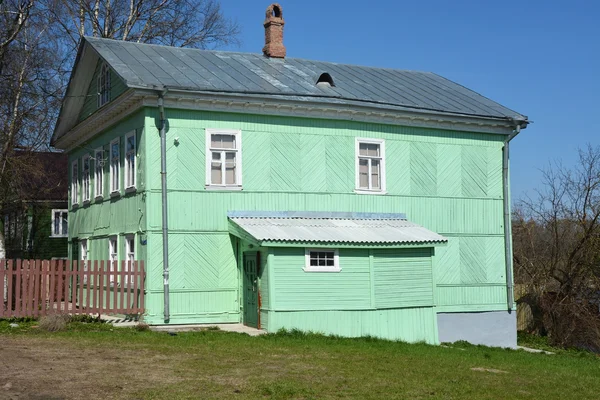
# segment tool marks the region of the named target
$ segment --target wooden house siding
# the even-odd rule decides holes
[[[172,321],[182,322],[239,321],[239,273],[229,233],[226,214],[229,210],[403,212],[413,221],[449,238],[448,246],[436,249],[436,287],[434,295],[439,310],[506,309],[505,294],[501,156],[504,136],[354,122],[167,109],[167,152],[172,311]],[[147,261],[149,322],[159,323],[162,319],[162,263],[160,167],[160,144],[157,132],[157,109],[147,108],[144,126],[149,138],[142,147],[146,164],[146,198],[147,237],[150,248]],[[242,133],[243,191],[211,191],[205,189],[205,132],[207,128],[240,129]],[[387,195],[364,195],[355,193],[355,137],[385,139],[386,146]],[[357,297],[345,301],[354,308],[364,303],[364,289],[359,285]],[[269,315],[269,324],[276,325],[273,315]],[[268,300],[279,307],[277,297]]]
[[[97,101],[98,101],[97,96],[98,91],[97,78],[100,72],[103,62],[101,59],[96,65],[93,76],[90,82],[85,99],[82,99],[84,103],[78,118],[78,122],[81,122],[98,110]],[[110,73],[111,84],[110,91],[110,102],[115,99],[128,89],[125,84],[111,68]]]

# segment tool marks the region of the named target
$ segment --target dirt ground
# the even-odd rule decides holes
[[[167,385],[179,381],[175,374],[172,362],[165,356],[150,354],[143,350],[118,350],[92,346],[84,348],[70,346],[66,339],[57,338],[12,337],[3,336],[0,341],[0,399],[48,399],[52,400],[63,399],[91,399],[142,398],[136,395],[136,388],[149,388],[153,384]]]

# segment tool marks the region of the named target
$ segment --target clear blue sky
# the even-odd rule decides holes
[[[534,122],[511,143],[511,173],[513,201],[538,187],[541,175],[539,169],[547,166],[550,160],[561,159],[565,165],[573,165],[577,156],[577,148],[588,144],[600,146],[600,1],[514,0],[492,1],[470,0],[440,0],[418,1],[386,0],[375,1],[309,0],[281,0],[285,24],[284,39],[288,56],[326,61],[403,69],[431,71],[461,84],[529,117]],[[261,52],[264,39],[263,20],[269,1],[245,0],[221,0],[226,15],[237,20],[242,30],[242,46],[228,49],[248,52]]]

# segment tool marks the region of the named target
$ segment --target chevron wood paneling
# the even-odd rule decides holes
[[[483,147],[467,146],[462,147],[462,187],[463,195],[467,197],[485,197],[487,192],[488,182],[488,178],[487,161],[488,157],[486,148]]]
[[[327,185],[327,172],[326,155],[327,157],[326,146],[327,142],[326,137],[319,135],[305,135],[300,142],[301,178],[302,190],[313,192],[317,192],[326,191]]]
[[[461,269],[460,246],[460,238],[456,237],[448,237],[448,245],[436,248],[436,262],[435,266],[436,270],[436,284],[453,284],[461,282]]]
[[[410,143],[401,141],[386,141],[386,169],[387,189],[389,193],[405,194],[406,195],[410,194],[411,187],[410,172],[411,167],[410,158]]]
[[[486,245],[485,254],[487,278],[485,282],[492,283],[506,283],[505,264],[505,246],[503,237],[486,237],[485,240]]]
[[[346,137],[326,136],[324,141],[326,148],[326,155],[325,164],[327,169],[326,173],[327,185],[326,191],[333,193],[347,192],[354,189],[355,183],[354,146],[353,138]]]
[[[271,142],[271,189],[279,191],[297,191],[301,190],[302,175],[301,174],[301,136],[289,134],[272,135]]]
[[[462,194],[462,177],[461,150],[460,146],[453,145],[439,144],[437,147],[437,185],[438,183],[437,193],[439,196],[454,197],[460,197]]]
[[[416,195],[435,195],[437,190],[436,144],[421,142],[414,142],[410,144],[410,162],[411,184],[411,194]],[[385,155],[389,158],[393,155]]]
[[[503,152],[501,148],[486,148],[487,152],[487,196],[497,198],[503,198],[502,163]]]
[[[460,241],[461,280],[461,283],[481,283],[486,282],[487,275],[486,258],[486,237],[462,237]]]
[[[267,190],[271,189],[272,174],[271,167],[271,140],[272,134],[270,133],[251,131],[242,132],[242,178],[243,186],[249,190]]]

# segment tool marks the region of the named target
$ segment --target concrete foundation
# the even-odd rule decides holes
[[[517,348],[516,311],[510,313],[507,311],[494,311],[492,312],[464,313],[441,313],[437,314],[439,341],[442,343],[463,340],[473,344],[500,347]]]

